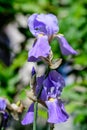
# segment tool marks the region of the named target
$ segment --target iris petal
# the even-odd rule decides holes
[[[6,101],[2,98],[0,98],[0,111],[4,111],[6,107]]]
[[[38,94],[41,89],[41,87],[43,87],[43,83],[45,76],[43,75],[44,76],[37,77],[37,82],[36,91],[36,95],[38,95]],[[43,88],[42,88],[42,92],[40,94],[39,99],[43,101],[45,101],[47,98],[47,93],[45,89]]]
[[[36,71],[34,67],[32,67],[32,72],[31,73],[33,77],[36,73]]]
[[[50,47],[48,42],[48,38],[45,36],[40,36],[37,40],[35,44],[34,42],[34,44],[30,51],[29,52],[28,61],[34,62],[39,61],[41,57],[47,57],[49,55],[51,47],[50,49]]]
[[[36,36],[36,32],[34,28],[34,22],[38,14],[34,13],[36,14],[31,15],[28,19],[28,25],[31,32],[34,36]]]
[[[70,54],[75,55],[78,53],[68,44],[68,43],[64,36],[60,34],[57,35],[57,36],[59,43],[61,51],[63,55],[72,55]]]
[[[21,125],[25,125],[33,123],[34,117],[34,103],[32,103],[29,108],[24,118],[21,123],[23,124]]]
[[[52,14],[39,14],[41,15],[37,14],[34,14],[30,16],[28,20],[28,25],[32,34],[35,36],[39,36],[37,35],[42,34],[49,36],[50,36],[57,33],[59,30],[58,24],[58,20],[57,20],[56,16],[55,16]]]
[[[44,83],[44,88],[48,89],[47,90],[47,94],[48,92],[49,94],[48,98],[50,95],[52,97],[56,97],[61,95],[61,92],[64,86],[65,86],[65,82],[62,76],[61,77],[61,73],[60,75],[56,70],[52,70],[51,72],[50,70],[48,77],[45,79],[43,85]]]
[[[46,14],[41,14],[37,16],[37,21],[44,23],[46,25],[47,35],[52,35],[58,32],[59,30],[58,24],[58,20],[57,20],[56,16],[52,15],[54,14],[50,14],[44,15]]]
[[[69,117],[65,110],[64,106],[62,102],[57,100],[58,99],[54,99],[54,101],[46,101],[46,104],[48,108],[48,116],[49,114],[48,122],[51,123],[61,123],[67,121],[68,117]]]

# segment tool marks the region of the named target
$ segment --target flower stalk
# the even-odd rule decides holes
[[[33,130],[36,130],[37,128],[37,122],[36,124],[37,118],[37,108],[38,104],[37,100],[34,104],[34,119],[33,126]]]
[[[28,54],[28,62],[36,62],[43,61],[48,67],[48,69],[45,74],[38,77],[37,77],[34,67],[32,70],[31,89],[33,91],[31,91],[33,96],[29,95],[28,96],[34,103],[31,104],[23,120],[22,119],[22,124],[25,125],[33,123],[33,130],[36,130],[37,128],[37,115],[38,103],[42,103],[42,105],[46,107],[48,112],[48,118],[47,122],[49,123],[49,130],[53,130],[54,128],[54,124],[63,122],[67,121],[67,120],[69,116],[65,110],[64,105],[61,99],[60,100],[61,93],[63,89],[65,86],[65,81],[61,74],[59,72],[58,74],[57,68],[61,65],[62,61],[62,59],[60,58],[55,60],[52,58],[54,58],[52,50],[50,44],[51,42],[55,37],[58,41],[59,45],[62,55],[76,55],[77,53],[69,44],[63,35],[59,34],[58,33],[59,29],[57,17],[52,14],[38,14],[34,13],[36,14],[31,15],[28,20],[28,24],[30,31],[36,38],[33,45]],[[35,96],[35,100],[34,98]]]
[[[38,101],[35,101],[34,106],[34,119],[33,126],[33,130],[36,130],[37,128],[37,121],[36,123],[37,119],[37,113]],[[41,86],[37,96],[37,100],[38,100],[42,91],[43,86]]]

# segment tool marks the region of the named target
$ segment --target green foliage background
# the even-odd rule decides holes
[[[15,19],[17,14],[22,14],[22,15],[27,17],[30,15],[34,13],[52,13],[56,15],[59,21],[59,26],[60,28],[59,33],[63,33],[68,41],[72,46],[74,49],[78,51],[78,55],[77,56],[67,57],[62,56],[59,50],[58,45],[55,40],[54,40],[52,44],[52,48],[54,53],[54,58],[58,57],[62,57],[64,62],[62,63],[69,63],[72,68],[72,72],[69,73],[68,76],[72,74],[73,74],[75,78],[74,82],[69,85],[67,85],[63,92],[62,97],[67,103],[66,108],[69,113],[73,115],[75,125],[79,125],[82,130],[86,130],[87,128],[86,121],[87,123],[87,10],[86,12],[87,5],[87,1],[85,0],[66,0],[68,1],[62,0],[0,0],[0,35],[2,38],[3,31],[5,27],[6,26],[10,23],[16,21],[14,22],[19,22]],[[33,38],[32,34],[29,31],[28,27],[24,27],[18,23],[18,29],[25,37],[25,41],[24,41],[20,44],[21,48],[20,52],[16,53],[15,54],[15,55],[11,60],[10,64],[8,66],[4,61],[4,59],[8,57],[1,58],[0,63],[0,96],[6,97],[11,101],[13,101],[19,90],[18,86],[21,85],[20,89],[27,87],[22,84],[19,77],[19,71],[24,65],[27,61],[27,55],[28,51],[26,50],[26,46],[30,38]],[[11,48],[4,46],[2,40],[0,40],[0,51],[4,50],[7,53],[13,53],[13,51]],[[22,98],[25,94],[20,92],[20,97],[18,98]],[[42,114],[39,115],[45,115],[39,112],[40,113]]]

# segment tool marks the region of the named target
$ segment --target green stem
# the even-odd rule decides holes
[[[34,119],[33,126],[33,130],[36,130],[37,128],[36,129],[37,125],[36,127],[37,115],[37,108],[38,102],[35,102],[34,105]]]
[[[34,104],[34,119],[33,126],[33,130],[36,130],[37,128],[36,129],[37,125],[36,127],[37,115],[37,111],[38,103],[37,100]],[[43,86],[41,86],[37,96],[37,99],[39,99],[41,93],[43,88]]]
[[[46,130],[50,130],[50,124],[48,122],[48,129]]]

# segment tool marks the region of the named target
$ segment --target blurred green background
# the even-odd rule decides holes
[[[56,40],[53,40],[52,45],[52,49],[54,53],[54,58],[61,57],[63,58],[63,62],[61,67],[59,67],[58,71],[64,76],[66,83],[66,87],[63,91],[62,95],[62,99],[64,99],[66,106],[67,111],[71,116],[72,114],[73,122],[73,126],[74,126],[73,130],[87,130],[87,9],[87,0],[0,0],[0,96],[6,97],[12,102],[18,99],[18,100],[22,100],[23,97],[24,99],[24,92],[21,90],[28,87],[26,86],[29,86],[30,72],[31,68],[31,64],[27,63],[28,53],[28,51],[34,39],[33,35],[30,33],[27,24],[27,20],[30,15],[34,13],[52,13],[57,16],[57,17],[59,21],[59,29],[60,27],[59,33],[63,33],[71,46],[76,50],[78,51],[78,55],[76,56],[70,56],[66,57],[61,55],[58,44]],[[15,129],[22,129],[22,127],[19,122],[19,125],[13,125]],[[40,115],[43,117],[44,113],[43,111]],[[46,130],[46,127],[44,126],[43,130]],[[25,128],[27,130],[27,128],[23,127],[23,129]]]

